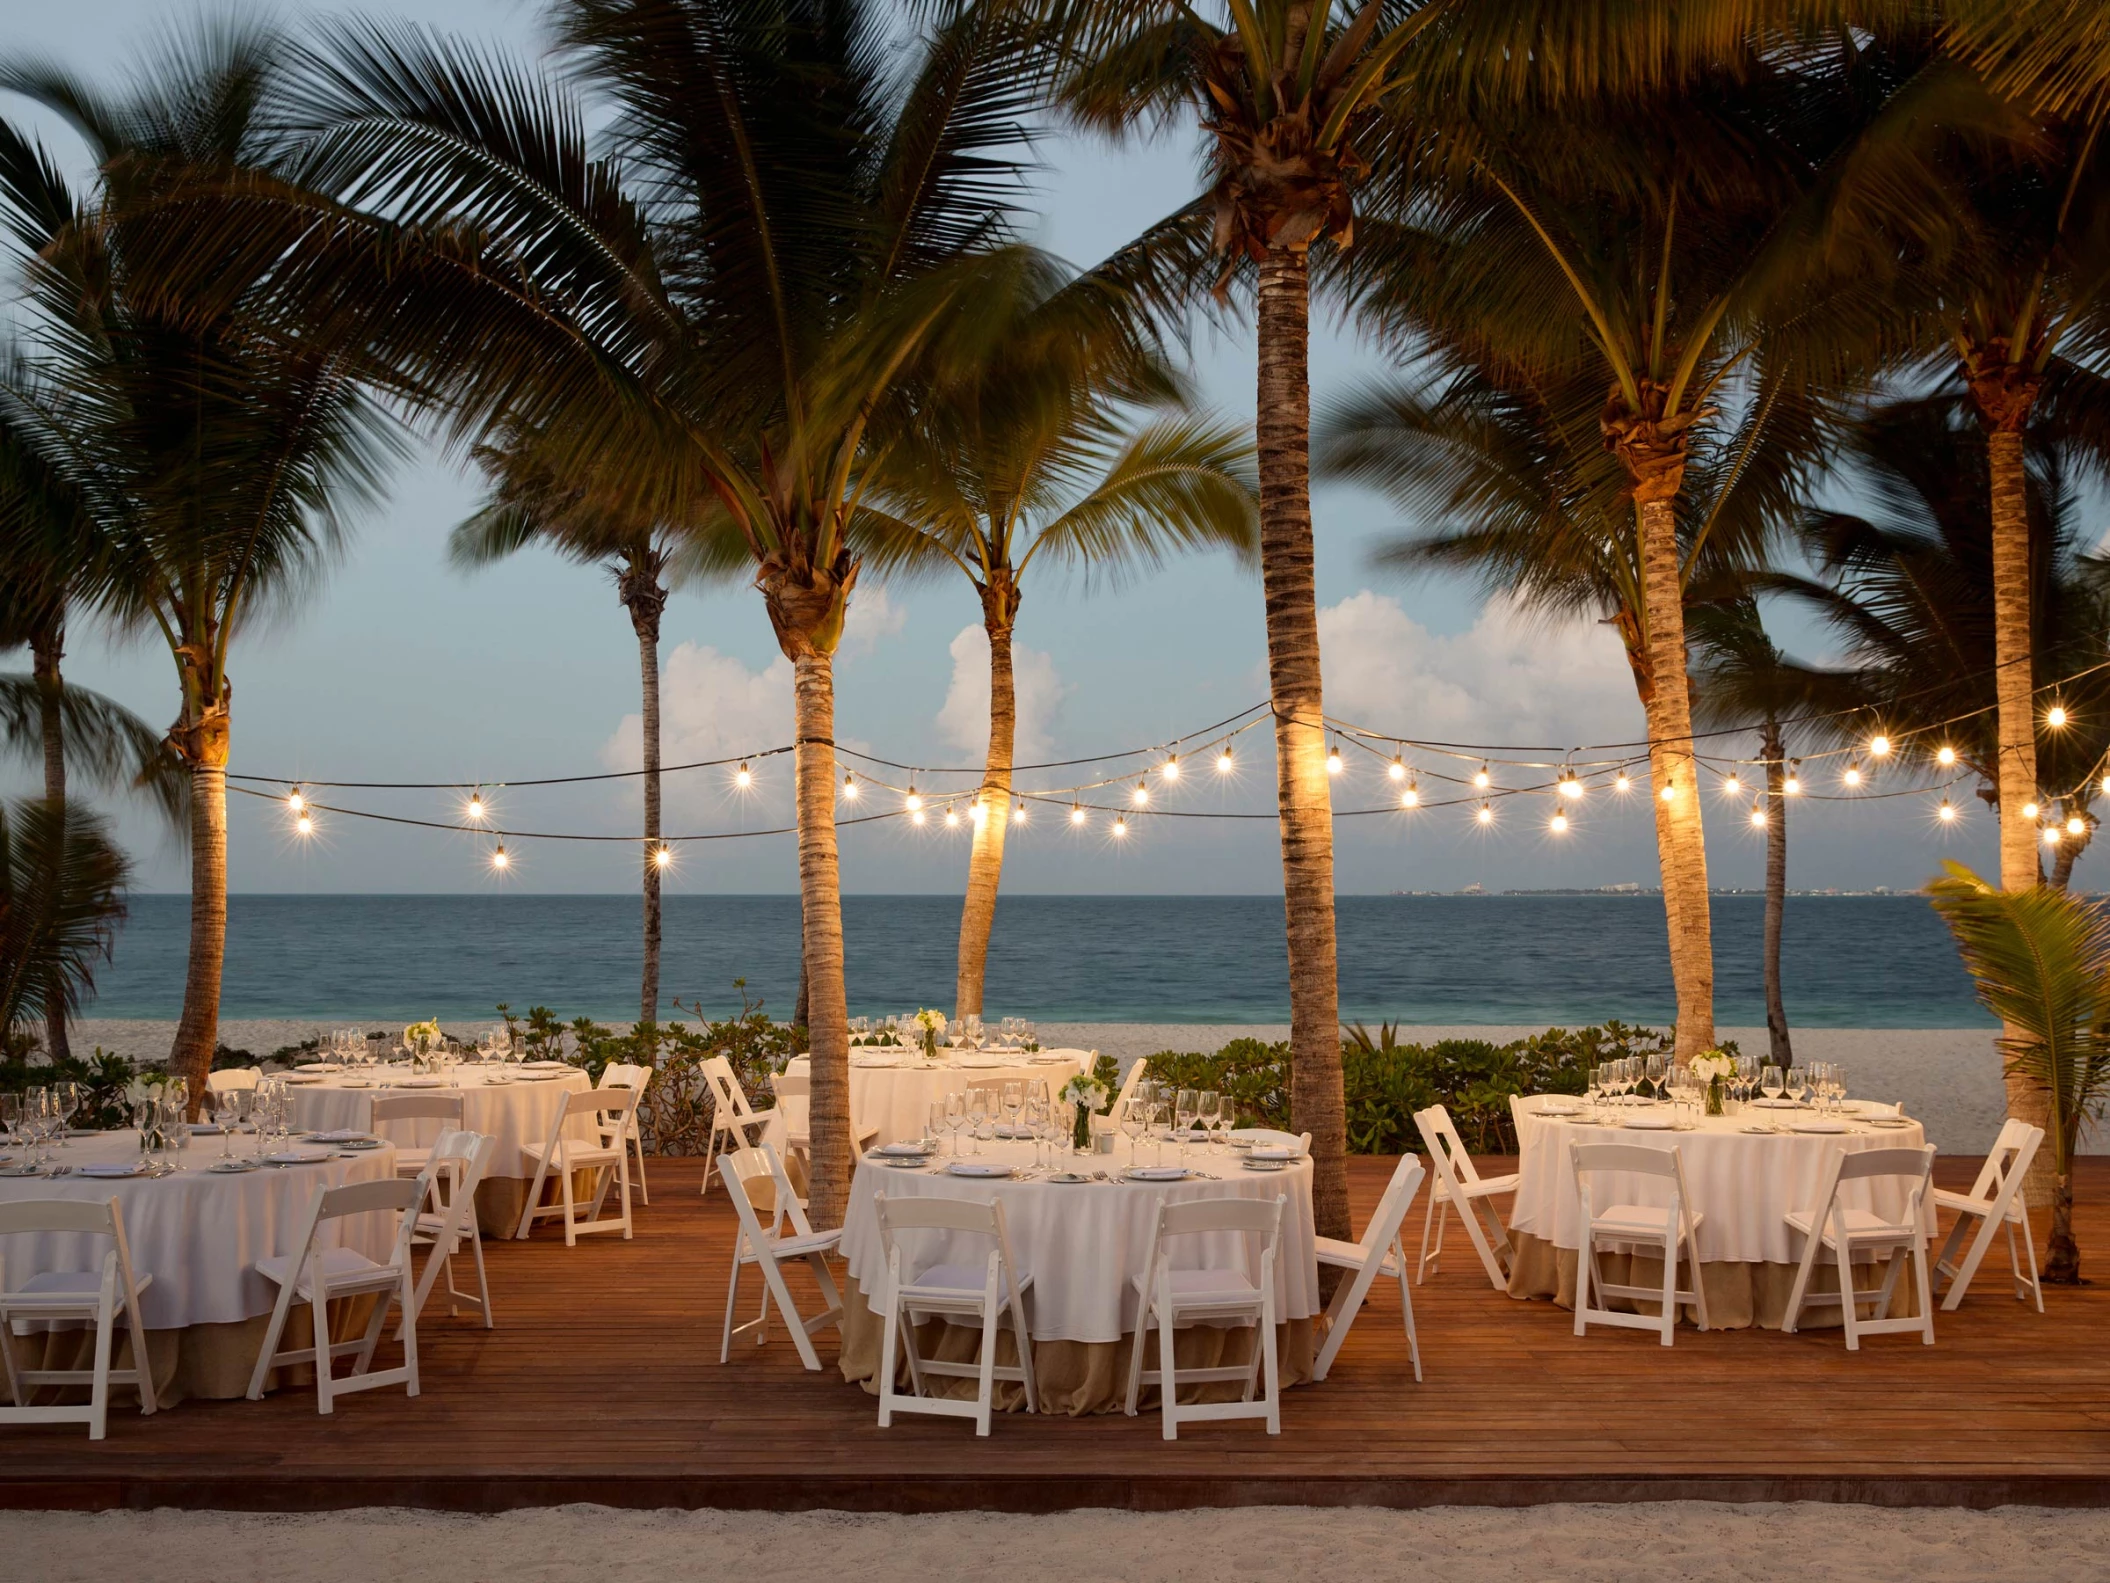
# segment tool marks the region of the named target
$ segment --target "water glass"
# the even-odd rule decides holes
[[[1785,1091],[1788,1097],[1800,1101],[1805,1101],[1805,1088],[1808,1080],[1806,1068],[1798,1066],[1787,1068],[1785,1075]]]
[[[940,1145],[947,1126],[947,1100],[941,1097],[932,1100],[929,1105],[927,1122],[924,1130],[923,1141],[928,1147],[935,1148]]]
[[[968,1095],[956,1090],[945,1097],[946,1115],[946,1126],[952,1137],[952,1153],[956,1159],[960,1153],[960,1133],[968,1118]]]

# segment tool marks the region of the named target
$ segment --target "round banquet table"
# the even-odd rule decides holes
[[[159,1178],[0,1177],[0,1203],[53,1198],[118,1202],[136,1277],[154,1277],[139,1299],[152,1370],[163,1406],[191,1397],[230,1398],[244,1396],[278,1289],[254,1269],[261,1257],[293,1254],[316,1190],[393,1176],[397,1150],[391,1145],[355,1153],[335,1152],[320,1162],[222,1175],[206,1170],[222,1153],[220,1137],[196,1136],[182,1153],[183,1169]],[[42,1271],[99,1269],[108,1243],[94,1237],[24,1233],[0,1238],[9,1286]],[[85,1368],[92,1364],[93,1329],[37,1331],[14,1340],[28,1367]],[[324,1223],[318,1230],[319,1248],[347,1247],[378,1260],[389,1256],[396,1228],[391,1216],[372,1214]],[[129,1131],[75,1136],[56,1155],[55,1164],[69,1167],[137,1159],[137,1136]],[[290,1321],[286,1348],[307,1346],[307,1309],[299,1305]],[[120,1322],[116,1367],[131,1367],[129,1336]],[[358,1316],[338,1315],[340,1339],[364,1323],[364,1306]],[[291,1383],[313,1378],[304,1368],[277,1372]]]
[[[1801,1240],[1784,1222],[1788,1211],[1813,1209],[1834,1152],[1922,1146],[1926,1140],[1921,1124],[1879,1129],[1849,1115],[1845,1132],[1747,1132],[1745,1128],[1769,1123],[1787,1128],[1816,1121],[1811,1111],[1751,1108],[1732,1116],[1690,1118],[1690,1130],[1648,1130],[1620,1125],[1618,1107],[1598,1111],[1605,1125],[1545,1114],[1541,1106],[1575,1101],[1539,1096],[1514,1104],[1519,1140],[1519,1181],[1509,1221],[1513,1258],[1508,1291],[1515,1297],[1549,1298],[1573,1308],[1577,1260],[1584,1240],[1578,1194],[1567,1151],[1572,1143],[1616,1143],[1678,1150],[1693,1208],[1704,1216],[1694,1232],[1714,1328],[1779,1327],[1802,1252]],[[1906,1191],[1895,1177],[1840,1184],[1841,1202],[1896,1220],[1906,1211]],[[1660,1178],[1606,1174],[1602,1202],[1668,1206],[1668,1183]],[[1605,1252],[1600,1258],[1608,1280],[1621,1284],[1660,1283],[1661,1258]],[[1814,1269],[1812,1290],[1837,1292],[1837,1270],[1827,1255]],[[1840,1323],[1838,1306],[1808,1308],[1799,1324],[1812,1328]],[[1901,1282],[1892,1313],[1913,1312],[1911,1282]]]
[[[1033,1054],[950,1051],[951,1059],[926,1063],[917,1051],[889,1049],[852,1049],[850,1057],[851,1116],[854,1126],[877,1128],[874,1145],[920,1138],[924,1132],[932,1102],[972,1085],[1047,1081],[1052,1095],[1095,1060],[1094,1052],[1072,1049],[1046,1050]],[[810,1057],[801,1054],[786,1065],[787,1076],[810,1076]],[[784,1153],[781,1123],[774,1122],[763,1135]]]
[[[929,1169],[899,1169],[861,1160],[853,1179],[840,1249],[849,1274],[840,1365],[845,1378],[875,1392],[883,1322],[870,1305],[883,1289],[885,1262],[877,1224],[876,1196],[943,1196],[1001,1202],[1017,1274],[1034,1278],[1025,1301],[1043,1412],[1080,1414],[1122,1410],[1138,1309],[1134,1280],[1142,1275],[1159,1204],[1214,1197],[1287,1198],[1276,1268],[1281,1374],[1285,1385],[1309,1380],[1319,1304],[1311,1162],[1303,1158],[1280,1172],[1245,1171],[1236,1153],[1195,1148],[1187,1163],[1214,1176],[1171,1182],[1094,1181],[1082,1183],[954,1177]],[[1250,1357],[1251,1327],[1201,1325],[1180,1331],[1176,1346],[1181,1367],[1209,1367]],[[978,1264],[987,1256],[987,1239],[922,1231],[905,1240],[917,1265],[964,1260]],[[969,1360],[978,1354],[979,1330],[936,1321],[921,1330],[924,1355]],[[1230,1233],[1175,1243],[1174,1267],[1237,1263],[1239,1237]],[[980,1159],[1030,1168],[1032,1142],[983,1141]],[[1104,1169],[1111,1178],[1128,1155],[1118,1153],[1066,1161],[1081,1171]],[[1021,1406],[1022,1386],[999,1386],[1001,1404],[1011,1411]],[[1296,1147],[1296,1137],[1256,1130],[1248,1136]],[[1008,1329],[999,1344],[1000,1361],[1016,1358]],[[973,1381],[942,1381],[945,1388],[972,1396]],[[1154,1366],[1155,1342],[1151,1338],[1145,1366]]]
[[[303,1132],[366,1128],[404,1148],[430,1147],[445,1124],[435,1119],[395,1121],[374,1130],[371,1115],[373,1098],[382,1094],[459,1095],[463,1103],[463,1128],[496,1137],[491,1163],[476,1195],[478,1227],[486,1237],[511,1237],[517,1228],[535,1166],[522,1152],[522,1144],[545,1142],[566,1094],[591,1088],[586,1072],[571,1067],[546,1078],[523,1072],[515,1081],[494,1084],[474,1066],[464,1066],[442,1083],[412,1078],[407,1071],[378,1068],[369,1073],[326,1072],[308,1080],[295,1073],[288,1081],[290,1123]],[[587,1116],[568,1119],[565,1135],[582,1143],[598,1141]]]

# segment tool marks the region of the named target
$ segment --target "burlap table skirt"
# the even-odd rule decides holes
[[[1712,1329],[1781,1328],[1798,1266],[1791,1263],[1720,1261],[1700,1265]],[[1508,1294],[1519,1299],[1552,1299],[1560,1308],[1574,1309],[1579,1252],[1515,1230],[1509,1233],[1513,1254]],[[1662,1258],[1601,1252],[1599,1266],[1609,1284],[1661,1286]],[[1909,1265],[1899,1278],[1890,1309],[1890,1317],[1914,1316],[1919,1312]],[[1844,1322],[1837,1302],[1805,1307],[1797,1328],[1836,1328]],[[1836,1294],[1839,1289],[1834,1257],[1826,1251],[1812,1271],[1811,1292]],[[1661,1304],[1614,1299],[1615,1309],[1660,1315]],[[1881,1284],[1882,1274],[1856,1276],[1862,1289]],[[1697,1308],[1681,1303],[1681,1318],[1697,1325]],[[1873,1317],[1873,1303],[1859,1304],[1859,1317]],[[1888,1266],[1879,1263],[1869,1268],[1883,1272]]]
[[[1038,1341],[1033,1346],[1041,1413],[1075,1416],[1124,1411],[1133,1332],[1114,1342]],[[847,1282],[840,1357],[842,1377],[876,1396],[883,1323],[855,1282]],[[1176,1362],[1185,1369],[1230,1366],[1250,1358],[1254,1327],[1194,1325],[1175,1332]],[[1316,1319],[1299,1319],[1278,1325],[1279,1374],[1284,1388],[1311,1380],[1318,1326]],[[980,1328],[935,1319],[917,1329],[919,1356],[971,1363],[980,1359]],[[1184,1401],[1238,1400],[1242,1389],[1233,1382],[1181,1387]],[[973,1379],[927,1379],[928,1388],[950,1398],[973,1400],[978,1386]],[[1023,1411],[1024,1385],[999,1381],[995,1388],[995,1406],[1003,1412]],[[999,1333],[998,1363],[1016,1365],[1015,1334],[1008,1325]],[[1145,1368],[1155,1368],[1158,1352],[1154,1330],[1146,1341]],[[1156,1388],[1145,1388],[1139,1408],[1155,1412],[1158,1400]],[[906,1362],[897,1359],[898,1382],[907,1383]]]
[[[488,1176],[479,1183],[475,1197],[477,1222],[481,1235],[487,1239],[511,1239],[516,1235],[532,1179]],[[583,1207],[589,1206],[596,1172],[590,1169],[573,1172],[574,1201]],[[604,1217],[621,1213],[617,1185],[611,1180],[603,1210]],[[554,1204],[561,1198],[561,1186],[553,1176],[544,1183],[543,1204]],[[561,1231],[561,1225],[553,1220],[538,1221],[536,1228]],[[634,1177],[631,1184],[633,1211],[637,1208],[638,1184]]]
[[[178,1329],[146,1331],[146,1342],[159,1408],[170,1408],[190,1399],[224,1400],[244,1397],[270,1321],[267,1313],[237,1322],[200,1324]],[[18,1366],[34,1369],[92,1369],[95,1331],[85,1327],[38,1332],[10,1338]],[[363,1336],[376,1298],[362,1295],[332,1304],[332,1340],[340,1343]],[[297,1350],[311,1345],[310,1309],[297,1302],[290,1312],[279,1350]],[[267,1377],[266,1390],[313,1386],[313,1366],[303,1364],[277,1368]],[[39,1386],[31,1395],[31,1403],[86,1402],[91,1392],[84,1386]],[[131,1336],[120,1318],[113,1348],[113,1369],[132,1368]],[[130,1385],[112,1388],[113,1413],[136,1410],[137,1398]],[[385,1355],[393,1347],[393,1319],[378,1348]],[[5,1384],[0,1382],[0,1400],[5,1400]],[[351,1365],[339,1360],[340,1373]]]

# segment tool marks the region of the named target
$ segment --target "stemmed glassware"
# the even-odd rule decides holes
[[[1205,1144],[1218,1152],[1221,1148],[1221,1135],[1215,1130],[1218,1126],[1221,1108],[1221,1098],[1218,1091],[1204,1090],[1198,1093],[1196,1123],[1203,1131]]]
[[[968,1118],[968,1095],[964,1092],[956,1091],[945,1095],[945,1125],[952,1138],[952,1153],[956,1159],[960,1154],[960,1133]]]
[[[1775,1063],[1768,1062],[1763,1067],[1760,1074],[1760,1086],[1767,1099],[1777,1100],[1783,1095],[1785,1084],[1785,1074],[1782,1067]]]
[[[1196,1124],[1200,1111],[1200,1096],[1198,1091],[1190,1088],[1181,1088],[1176,1091],[1173,1110],[1174,1124],[1179,1133],[1179,1158],[1184,1165],[1188,1157],[1190,1136]]]
[[[1807,1104],[1808,1075],[1806,1068],[1799,1066],[1787,1068],[1785,1076],[1785,1086],[1788,1097]]]
[[[1660,1053],[1654,1053],[1645,1057],[1645,1074],[1650,1090],[1651,1101],[1660,1101],[1665,1097],[1663,1083],[1666,1067],[1665,1057]]]
[[[1009,1136],[1017,1136],[1017,1128],[1024,1101],[1024,1088],[1022,1082],[1005,1082],[1001,1090],[1000,1105]]]
[[[1138,1149],[1140,1140],[1148,1128],[1147,1105],[1144,1093],[1150,1085],[1146,1082],[1138,1082],[1120,1119],[1120,1130],[1128,1137],[1131,1147],[1130,1169],[1134,1170],[1138,1164]]]
[[[0,1131],[6,1132],[10,1149],[19,1147],[22,1141],[24,1120],[24,1096],[19,1093],[0,1093]]]

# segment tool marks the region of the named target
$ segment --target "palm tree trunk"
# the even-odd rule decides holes
[[[1675,1055],[1680,1064],[1714,1045],[1711,924],[1700,788],[1693,750],[1689,675],[1683,617],[1683,587],[1673,501],[1678,474],[1651,477],[1638,484],[1635,496],[1643,575],[1648,648],[1654,682],[1648,715],[1652,787],[1656,802],[1671,968],[1677,1004]],[[1668,801],[1659,795],[1666,786],[1674,789]]]
[[[2073,1180],[2070,1171],[2053,1175],[2050,1200],[2052,1214],[2047,1255],[2041,1278],[2045,1284],[2064,1285],[2081,1285],[2079,1250],[2072,1223],[2073,1197]]]
[[[2024,805],[2038,800],[2032,655],[2031,554],[2023,435],[2019,426],[2000,424],[1987,432],[1990,480],[1991,548],[1994,606],[2002,889],[2024,891],[2040,883],[2038,827],[2021,813]],[[2005,1079],[2009,1115],[2041,1127],[2049,1127],[2049,1097],[2042,1084],[2009,1065]],[[2047,1159],[2031,1171],[2024,1188],[2027,1204],[2042,1208],[2054,1193]]]
[[[983,815],[973,828],[969,871],[958,946],[955,1009],[957,1017],[982,1014],[987,953],[1001,876],[1010,805],[1016,722],[1013,634],[1018,601],[1017,586],[1006,568],[981,591],[991,666],[990,731],[979,803]]]
[[[815,1229],[832,1229],[843,1224],[851,1168],[847,1019],[835,806],[833,657],[807,649],[795,661],[796,793],[802,921],[802,952],[807,983],[811,1081],[809,1121],[811,1143],[810,1216]]]
[[[1781,948],[1786,887],[1788,806],[1785,795],[1786,768],[1784,746],[1778,724],[1767,722],[1762,749],[1766,762],[1766,847],[1766,866],[1763,965],[1770,1061],[1785,1068],[1794,1065],[1782,991]]]
[[[191,811],[192,886],[189,956],[182,1013],[169,1060],[170,1073],[187,1079],[193,1108],[200,1102],[217,1043],[217,1028],[225,950],[227,910],[225,735],[215,761],[192,764]]]
[[[643,941],[639,1021],[656,1024],[660,984],[662,917],[662,871],[657,860],[660,844],[662,819],[660,673],[657,648],[666,593],[656,580],[656,566],[633,564],[618,581],[622,599],[631,617],[640,649],[644,840],[642,853]]]
[[[38,687],[45,801],[62,806],[67,791],[62,705],[63,626],[55,620],[49,628],[31,636],[33,674]],[[55,1000],[45,1005],[45,1048],[53,1061],[67,1060],[71,1053],[64,1006]]]
[[[2091,844],[2096,822],[2092,815],[2084,814],[2085,823],[2083,833],[2077,837],[2069,835],[2062,837],[2047,883],[2053,888],[2063,891],[2068,889],[2075,863]]]
[[[1260,537],[1271,696],[1274,713],[1291,1006],[1292,1126],[1312,1134],[1316,1230],[1325,1237],[1350,1236],[1345,1163],[1345,1106],[1340,1044],[1332,838],[1309,490],[1308,257],[1301,248],[1275,247],[1260,264],[1258,294],[1257,454],[1260,485]]]

